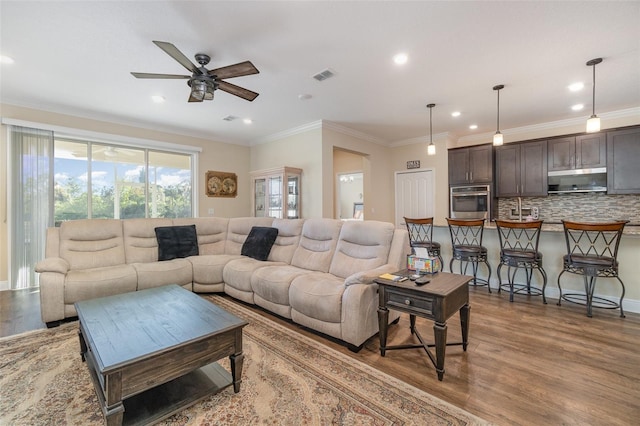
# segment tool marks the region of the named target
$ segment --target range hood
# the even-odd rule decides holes
[[[599,168],[575,169],[570,170],[554,171],[548,172],[548,194],[574,193],[595,192],[607,192],[607,170],[605,166]]]

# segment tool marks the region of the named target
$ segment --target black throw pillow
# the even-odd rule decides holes
[[[278,232],[278,228],[266,227],[253,226],[242,247],[241,254],[258,260],[265,261],[268,257],[272,246],[277,238]]]
[[[178,258],[183,258],[199,254],[196,230],[196,225],[189,225],[185,226],[178,226],[156,227],[155,231],[158,244],[158,260],[163,261]]]

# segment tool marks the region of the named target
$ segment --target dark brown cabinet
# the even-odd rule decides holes
[[[604,133],[596,133],[578,136],[550,139],[548,142],[548,171],[558,171],[587,168],[606,167],[607,163],[607,152],[606,137]]]
[[[607,155],[607,188],[608,194],[640,194],[640,127],[630,129],[608,132],[606,133]]]
[[[496,148],[496,197],[525,196],[547,196],[547,141],[533,141],[535,142],[514,143],[501,146]]]
[[[472,147],[451,149],[448,153],[449,181],[449,185],[459,185],[481,183],[491,183],[493,179],[493,146],[490,144]]]

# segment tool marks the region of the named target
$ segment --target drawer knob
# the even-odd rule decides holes
[[[405,305],[409,305],[411,304],[411,300],[407,299],[405,299]]]

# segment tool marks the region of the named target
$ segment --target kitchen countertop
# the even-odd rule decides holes
[[[564,232],[563,226],[561,222],[543,222],[542,227],[542,231],[559,232]],[[624,235],[640,235],[640,225],[636,224],[627,224],[624,229],[623,232]],[[495,221],[485,223],[485,228],[490,229],[496,229]]]

